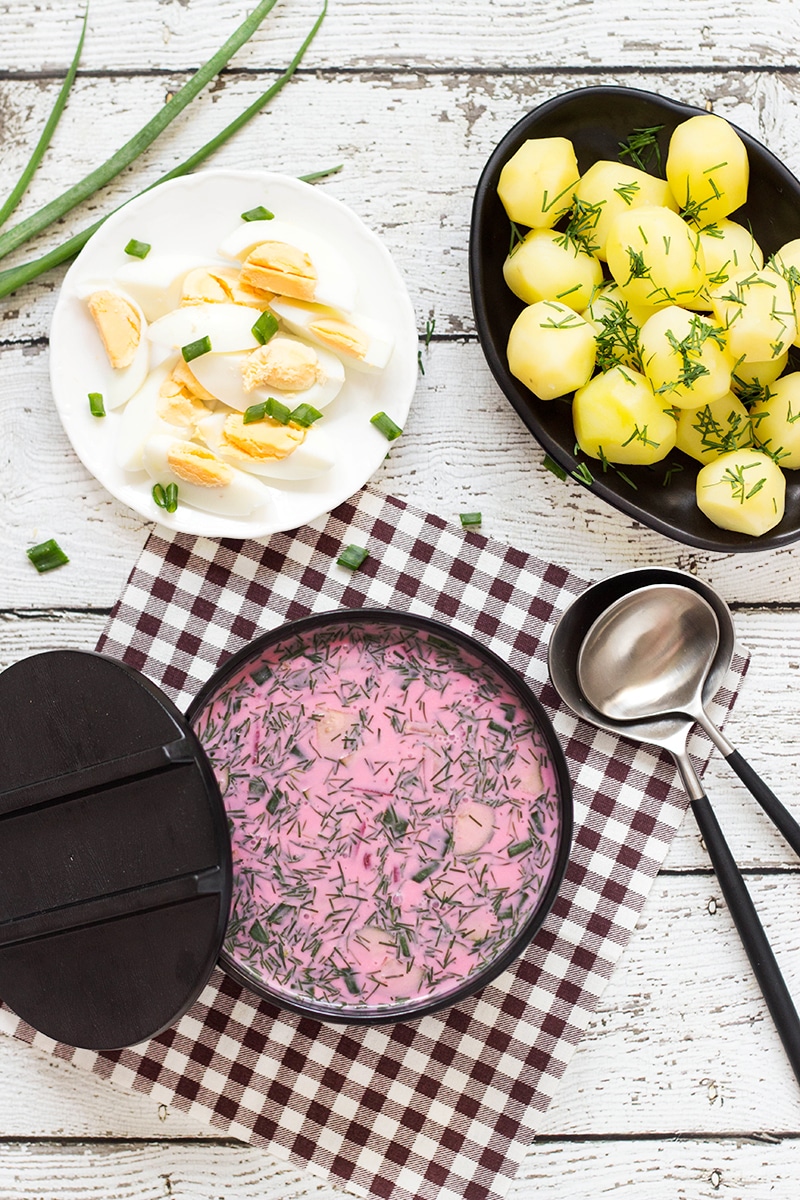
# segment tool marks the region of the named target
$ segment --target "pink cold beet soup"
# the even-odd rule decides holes
[[[233,858],[233,904],[221,962],[234,976],[283,1006],[334,1021],[381,1021],[432,1011],[490,981],[528,942],[552,900],[566,862],[571,824],[569,788],[562,756],[544,712],[511,669],[470,640],[439,625],[396,613],[335,613],[289,625],[238,654],[224,680],[208,686],[192,707],[195,729],[218,779],[229,819]]]

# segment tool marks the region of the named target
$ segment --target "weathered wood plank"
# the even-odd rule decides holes
[[[144,1146],[110,1142],[106,1145],[34,1144],[0,1145],[0,1182],[5,1200],[29,1200],[33,1197],[58,1196],[59,1200],[144,1200],[208,1200],[209,1195],[227,1200],[337,1200],[343,1193],[295,1169],[269,1160],[262,1152],[245,1147],[154,1144]],[[777,1144],[741,1139],[717,1140],[694,1137],[666,1141],[550,1141],[537,1145],[507,1194],[511,1200],[596,1200],[613,1192],[624,1200],[674,1200],[675,1196],[703,1200],[717,1200],[722,1195],[758,1200],[792,1197],[796,1184],[798,1139],[786,1139]]]
[[[470,9],[453,0],[433,0],[423,6],[414,0],[397,0],[392,5],[372,4],[367,0],[341,0],[332,7],[311,59],[312,63],[366,69],[382,66],[543,68],[554,64],[592,66],[702,66],[741,63],[797,64],[797,13],[790,0],[757,5],[738,0],[726,5],[717,0],[666,0],[656,14],[645,6],[635,7],[618,0],[528,0],[498,0]],[[244,10],[254,7],[227,0],[125,0],[125,24],[136,36],[119,37],[118,9],[113,0],[93,0],[83,61],[85,69],[106,70],[159,67],[183,67],[204,61],[240,22]],[[30,0],[12,0],[0,6],[4,28],[3,68],[13,70],[66,69],[76,40],[76,6]],[[236,58],[237,65],[260,66],[274,56],[288,60],[321,6],[318,0],[296,0],[277,6],[251,44]]]
[[[677,566],[694,571],[718,586],[728,601],[796,604],[798,549],[790,548],[763,555],[704,555],[642,528],[574,483],[562,483],[541,467],[542,453],[495,385],[476,343],[432,343],[404,437],[398,440],[375,478],[380,487],[456,521],[460,511],[482,510],[484,532],[562,564],[588,578],[600,578],[616,570],[643,564]],[[4,465],[0,477],[0,548],[5,566],[0,578],[0,608],[109,608],[116,599],[147,535],[147,523],[114,501],[86,471],[69,448],[50,399],[46,349],[39,347],[0,347],[0,443]],[[25,546],[54,535],[73,559],[69,566],[39,577],[24,557]],[[800,647],[795,645],[790,659],[800,662]]]
[[[662,876],[655,884],[637,930],[603,996],[589,1032],[569,1067],[539,1132],[552,1137],[636,1136],[657,1134],[665,1138],[698,1131],[720,1137],[766,1132],[779,1136],[800,1135],[800,1094],[714,880],[696,876]],[[46,1061],[27,1047],[4,1042],[0,1056],[0,1127],[4,1136],[111,1137],[127,1135],[152,1138],[187,1136],[186,1121],[160,1120],[157,1105],[145,1099],[124,1098],[73,1068],[61,1066],[54,1073]],[[800,997],[800,947],[795,936],[800,874],[751,876],[748,882],[790,987]]]
[[[384,238],[408,283],[421,329],[430,313],[436,317],[436,335],[473,333],[467,259],[472,196],[484,163],[500,136],[528,110],[569,88],[617,81],[613,71],[576,76],[457,75],[389,74],[305,76],[292,82],[267,109],[220,151],[209,165],[266,168],[296,174],[343,163],[343,171],[320,186],[350,205]],[[80,79],[48,153],[19,212],[25,216],[93,168],[137,130],[144,116],[157,111],[172,83],[151,76],[118,79]],[[702,106],[709,100],[717,110],[760,138],[795,171],[800,171],[800,75],[713,73],[662,76],[659,91]],[[9,261],[25,261],[63,240],[147,185],[216,133],[273,80],[270,75],[236,78],[185,113],[155,145],[98,199],[88,202],[30,248],[19,249]],[[21,170],[59,85],[0,80],[0,120],[3,124],[4,177],[12,178]],[[0,341],[43,338],[48,332],[55,292],[63,276],[63,267],[0,303]],[[651,88],[654,82],[642,73],[625,77],[629,85]]]

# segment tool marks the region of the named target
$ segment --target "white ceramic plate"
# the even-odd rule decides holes
[[[90,240],[67,273],[53,315],[50,354],[52,391],[62,424],[80,460],[112,495],[146,518],[177,531],[215,537],[259,537],[296,528],[330,511],[361,488],[382,464],[390,444],[369,421],[381,409],[403,428],[418,379],[416,322],[406,287],[385,246],[348,207],[320,190],[292,178],[267,172],[217,169],[169,181],[134,200],[110,218]],[[153,480],[143,472],[128,473],[115,464],[114,446],[123,408],[99,418],[91,416],[87,396],[111,369],[82,295],[87,284],[111,281],[116,271],[131,260],[123,251],[130,238],[151,243],[153,253],[199,255],[215,262],[220,241],[240,224],[241,212],[264,204],[275,216],[318,233],[340,249],[353,268],[358,282],[357,309],[386,323],[395,332],[395,347],[386,369],[373,375],[346,368],[346,382],[338,397],[326,408],[322,421],[335,449],[335,466],[322,477],[307,481],[270,486],[268,503],[248,517],[226,517],[179,505],[175,514],[167,514],[152,501]]]

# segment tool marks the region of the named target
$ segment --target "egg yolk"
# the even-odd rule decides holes
[[[349,356],[360,359],[365,358],[369,344],[368,338],[357,326],[345,321],[327,318],[309,324],[308,330],[331,348]]]
[[[136,309],[122,296],[112,291],[100,290],[90,295],[87,302],[88,308],[100,335],[110,363],[114,369],[124,369],[132,364],[141,339],[141,321]]]
[[[317,280],[317,274],[309,255],[297,247],[281,242],[264,242],[255,247],[247,257],[240,273],[240,279],[243,286],[274,292],[302,300],[314,300]]]
[[[231,467],[219,459],[210,451],[188,442],[174,442],[167,455],[167,464],[176,476],[186,482],[199,487],[227,487],[234,477]]]
[[[247,458],[263,461],[285,459],[303,442],[307,430],[292,424],[283,425],[268,418],[245,425],[240,414],[230,414],[226,419],[223,427],[222,440],[228,446],[234,449]]]
[[[258,387],[271,387],[284,392],[302,392],[313,386],[320,378],[319,361],[312,347],[300,342],[277,336],[250,354],[243,365],[242,374],[245,391],[249,392]]]

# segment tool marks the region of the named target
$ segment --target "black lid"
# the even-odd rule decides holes
[[[92,1049],[111,1049],[140,1042],[169,1026],[187,1010],[207,982],[221,947],[231,900],[231,851],[224,808],[216,780],[188,721],[153,684],[115,659],[80,651],[53,651],[20,661],[0,675],[0,996],[23,1019],[53,1039]]]

